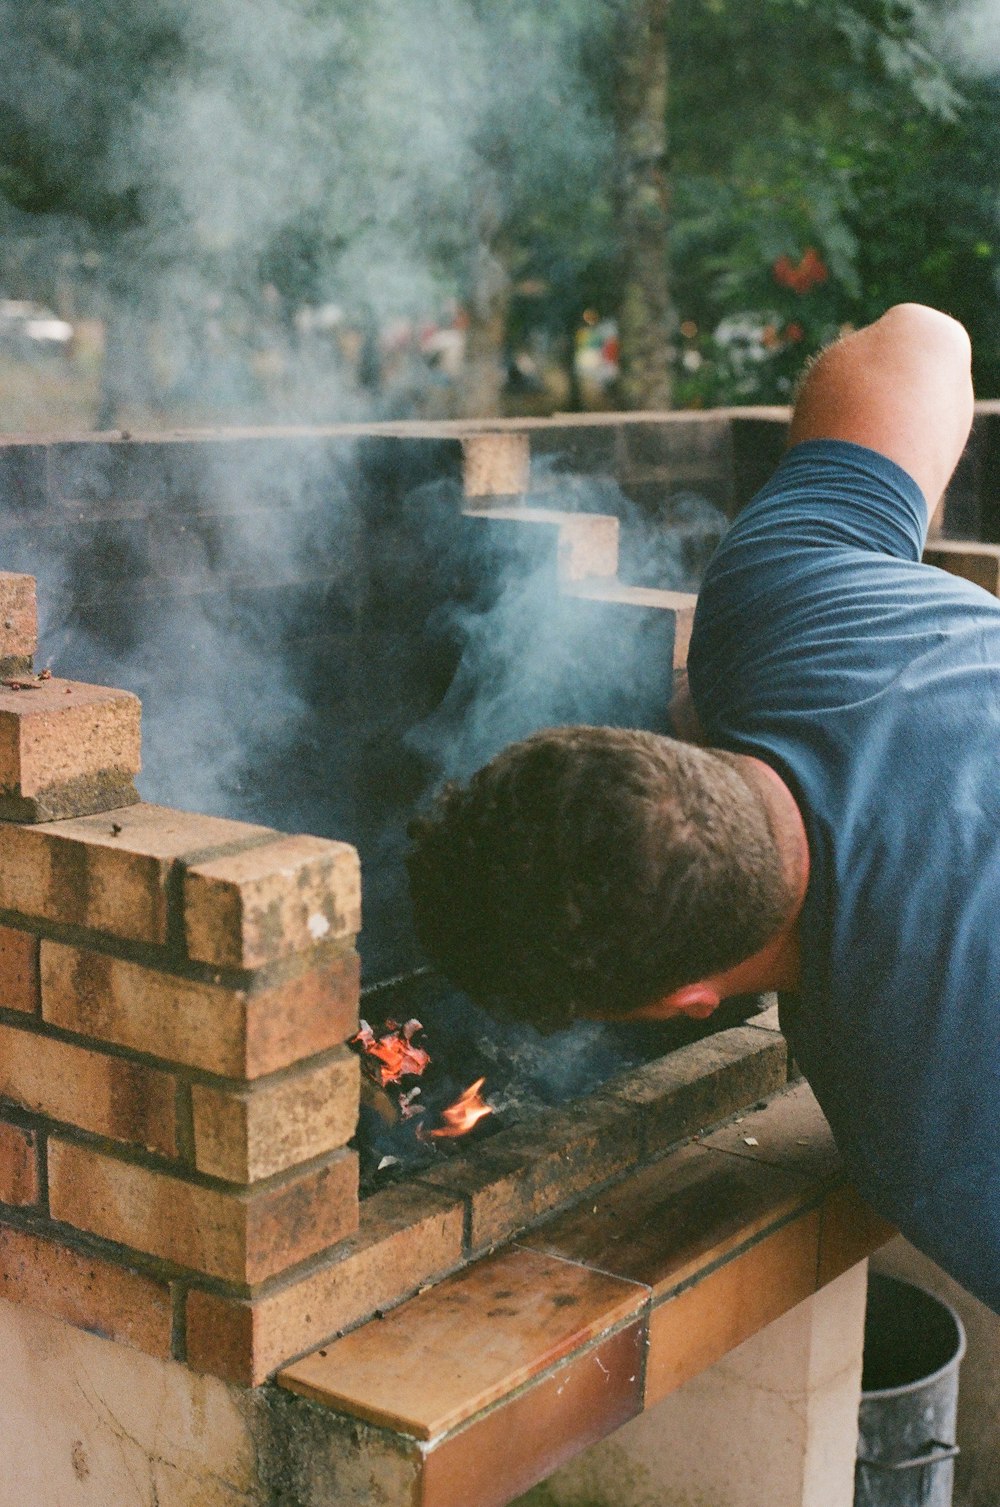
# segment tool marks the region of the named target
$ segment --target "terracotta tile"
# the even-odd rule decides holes
[[[650,1316],[645,1407],[651,1406],[815,1291],[819,1243],[820,1211],[811,1210],[772,1233],[698,1283],[654,1308]]]
[[[648,1297],[642,1287],[526,1250],[510,1250],[469,1267],[375,1321],[317,1351],[279,1374],[281,1386],[381,1425],[427,1440],[439,1436],[480,1412],[604,1332],[635,1315]]]
[[[701,1144],[746,1158],[799,1172],[819,1182],[840,1175],[841,1161],[828,1125],[810,1088],[803,1082],[772,1098],[764,1109],[748,1112],[721,1129],[702,1138]]]
[[[823,1286],[880,1248],[898,1233],[895,1227],[875,1213],[851,1186],[845,1185],[829,1193],[822,1206],[818,1286]]]
[[[644,1325],[640,1320],[576,1357],[518,1395],[442,1441],[425,1456],[420,1507],[498,1507],[526,1491],[580,1451],[636,1416],[641,1409]]]
[[[695,1146],[687,1146],[598,1196],[586,1199],[574,1209],[524,1238],[522,1245],[649,1285],[660,1296],[805,1203],[813,1195],[810,1183],[794,1174]]]

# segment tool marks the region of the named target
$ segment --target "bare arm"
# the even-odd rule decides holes
[[[672,697],[668,709],[670,733],[677,740],[700,745],[708,745],[697,714],[690,691],[686,667],[675,672]]]
[[[939,312],[919,304],[897,304],[873,324],[843,338],[820,355],[805,379],[795,406],[788,444],[814,439],[842,439],[872,448],[898,463],[918,482],[932,513],[966,444],[972,420],[971,345],[962,324]]]

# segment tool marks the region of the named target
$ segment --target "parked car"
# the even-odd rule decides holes
[[[28,300],[0,299],[0,348],[23,357],[48,354],[65,354],[69,350],[74,334],[73,326],[41,304]]]

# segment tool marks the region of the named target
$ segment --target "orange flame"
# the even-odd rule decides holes
[[[396,1021],[387,1021],[385,1032],[378,1038],[366,1021],[360,1021],[360,1029],[352,1041],[361,1045],[365,1054],[377,1060],[375,1071],[380,1086],[384,1087],[391,1083],[399,1083],[404,1076],[420,1076],[432,1060],[424,1048],[413,1045],[412,1038],[422,1028],[420,1022],[414,1019],[406,1022],[401,1028]]]
[[[482,1100],[480,1091],[485,1081],[485,1077],[480,1077],[461,1094],[456,1102],[442,1111],[442,1117],[446,1123],[442,1127],[428,1131],[429,1136],[440,1138],[457,1137],[466,1134],[485,1116],[493,1112],[491,1107]]]

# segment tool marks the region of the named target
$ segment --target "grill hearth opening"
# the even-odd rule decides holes
[[[522,1125],[543,1111],[585,1097],[640,1066],[651,1063],[680,1048],[753,1019],[774,1006],[767,996],[731,998],[709,1021],[684,1020],[622,1023],[580,1021],[570,1029],[546,1035],[527,1025],[498,1018],[428,969],[361,989],[362,1032],[351,1043],[361,1061],[360,1110],[355,1144],[359,1153],[361,1196],[438,1165],[507,1129]],[[477,1097],[490,1111],[452,1133],[446,1112],[474,1082],[480,1085]],[[388,1038],[388,1051],[378,1056],[379,1041]]]
[[[70,1374],[108,1341],[136,1389],[147,1366],[193,1408],[206,1386],[257,1463],[246,1501],[276,1500],[451,1507],[460,1486],[479,1507],[499,1507],[589,1443],[634,1419],[760,1330],[845,1279],[889,1233],[845,1186],[827,1128],[788,1056],[772,1000],[735,1000],[709,1022],[617,1026],[587,1021],[553,1038],[496,1020],[424,967],[411,937],[402,860],[406,822],[443,778],[464,775],[516,735],[566,720],[663,727],[675,673],[683,667],[699,570],[714,538],[783,445],[783,414],[708,414],[529,422],[481,431],[449,426],[0,445],[1,522],[13,570],[0,577],[0,678],[33,687],[0,686],[0,776],[8,801],[0,827],[0,1292],[19,1335],[43,1326]],[[394,1030],[414,1055],[396,1084],[363,1069],[361,1049]],[[455,1321],[478,1361],[471,1379],[440,1346]],[[481,1079],[467,1131],[450,1113]]]

